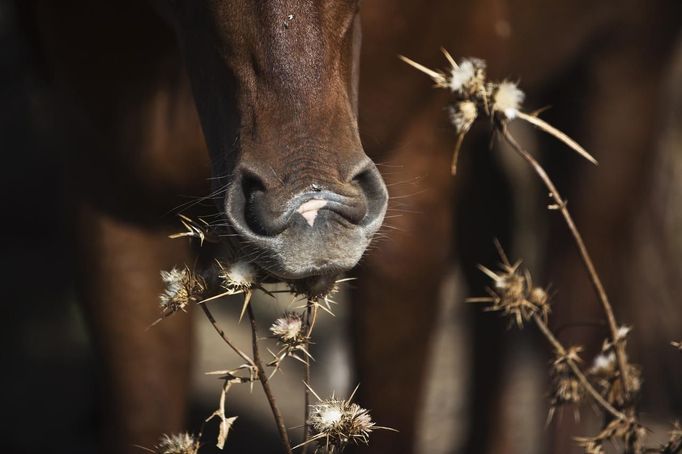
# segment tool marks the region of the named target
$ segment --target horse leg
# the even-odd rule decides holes
[[[425,364],[437,307],[440,285],[447,269],[452,233],[452,177],[449,171],[449,150],[452,139],[447,133],[449,129],[435,127],[443,122],[441,100],[427,103],[411,124],[388,159],[387,167],[381,167],[392,197],[383,232],[384,238],[378,239],[365,259],[353,298],[353,337],[360,383],[359,397],[363,405],[370,409],[377,423],[397,429],[400,433],[374,432],[370,446],[377,452],[410,452],[415,438],[415,420],[421,398]]]
[[[85,308],[100,367],[100,394],[103,398],[99,424],[103,429],[102,452],[122,453],[139,451],[134,445],[151,447],[161,434],[179,431],[183,428],[189,379],[190,345],[190,318],[184,314],[178,314],[149,329],[151,323],[159,317],[158,296],[162,289],[158,271],[186,262],[189,250],[184,242],[171,242],[163,229],[145,227],[126,222],[84,203],[79,210],[78,222],[80,295]]]

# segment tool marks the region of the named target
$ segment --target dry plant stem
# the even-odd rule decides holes
[[[257,327],[252,305],[248,305],[247,310],[251,325],[252,333],[253,358],[256,368],[258,377],[270,406],[277,426],[284,451],[288,454],[292,453],[291,446],[283,417],[280,411],[268,382],[268,378],[261,360],[258,346]]]
[[[610,330],[612,342],[615,350],[622,386],[628,396],[630,391],[626,377],[626,363],[622,343],[618,341],[618,326],[608,297],[582,238],[566,206],[565,202],[550,178],[539,163],[525,149],[520,146],[509,132],[506,124],[501,122],[499,127],[505,139],[519,155],[527,161],[548,189],[557,204],[574,239],[582,259],[606,316]]]
[[[574,375],[578,379],[585,390],[592,396],[594,400],[617,419],[626,420],[626,415],[616,409],[599,394],[590,383],[577,365],[574,360],[570,358],[566,358],[566,361]],[[563,346],[553,334],[543,319],[537,315],[533,315],[533,320],[543,334],[553,346],[559,356],[566,357],[567,352]]]
[[[310,393],[308,387],[310,385],[311,378],[310,373],[310,358],[307,358],[304,364],[304,381],[308,386],[304,386],[304,414],[303,439],[302,454],[307,454],[308,450],[309,430],[308,424],[310,401]],[[304,347],[309,353],[309,341],[313,325],[313,312],[314,302],[308,300],[306,307],[306,316],[305,321],[306,339]]]
[[[213,327],[227,345],[234,351],[251,366],[255,366],[254,361],[231,342],[222,329],[218,325],[214,317],[210,311],[205,303],[199,304],[212,325]]]

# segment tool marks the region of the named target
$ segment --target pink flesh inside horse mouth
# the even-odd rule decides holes
[[[310,227],[312,227],[320,209],[327,205],[328,202],[325,200],[317,199],[313,199],[304,203],[297,209],[297,213],[301,214],[304,218]]]

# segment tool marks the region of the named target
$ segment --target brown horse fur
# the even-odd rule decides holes
[[[367,0],[361,3],[363,36],[358,110],[358,63],[360,31],[356,0],[155,0],[152,7],[143,2],[33,1],[30,8],[39,32],[40,51],[54,84],[63,134],[69,138],[72,188],[78,209],[81,290],[104,371],[108,452],[129,452],[133,444],[151,445],[160,433],[182,430],[190,348],[188,319],[178,317],[147,333],[144,328],[157,315],[158,271],[191,258],[187,248],[167,240],[167,212],[182,203],[181,194],[206,193],[211,168],[218,203],[247,252],[275,276],[291,279],[346,270],[357,261],[383,216],[383,186],[360,144],[359,128],[367,155],[399,167],[385,175],[402,216],[391,219],[391,236],[363,261],[354,302],[353,330],[363,403],[382,424],[400,429],[400,433],[375,434],[372,452],[409,452],[439,285],[452,258],[459,255],[467,267],[484,260],[492,238],[508,233],[512,209],[492,186],[489,172],[458,184],[449,174],[449,156],[454,136],[446,122],[443,94],[433,92],[421,76],[398,61],[396,54],[405,54],[430,66],[438,66],[440,45],[457,55],[486,58],[493,77],[520,77],[528,93],[583,93],[586,104],[572,107],[570,128],[603,165],[582,175],[569,197],[615,300],[632,305],[619,285],[628,263],[624,224],[636,213],[650,179],[645,167],[656,136],[661,84],[679,24],[679,6],[673,1],[594,1],[466,0]],[[327,233],[325,245],[301,240],[300,225],[278,246],[267,238],[282,229],[282,206],[314,183],[351,200],[327,216],[346,219]],[[496,331],[491,329],[477,344],[470,452],[483,452],[497,427],[489,417],[495,403]],[[554,247],[548,264],[557,263],[561,286],[572,288],[556,307],[584,314],[590,294],[570,248]],[[460,174],[477,171],[487,150],[468,147]],[[250,220],[244,216],[250,197],[262,197]],[[372,218],[372,225],[357,226],[361,216]]]

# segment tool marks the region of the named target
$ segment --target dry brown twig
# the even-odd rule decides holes
[[[630,329],[617,323],[612,306],[580,233],[575,224],[564,200],[551,179],[536,159],[518,143],[508,129],[508,123],[515,119],[520,119],[555,137],[593,164],[598,163],[585,149],[567,135],[538,117],[539,112],[528,114],[519,110],[525,94],[512,82],[491,82],[486,79],[485,62],[475,59],[465,59],[458,63],[446,50],[441,49],[451,67],[446,71],[433,70],[405,57],[399,58],[433,79],[436,88],[448,89],[452,95],[449,111],[450,120],[455,128],[457,135],[452,161],[452,172],[454,176],[463,138],[482,113],[490,119],[494,129],[531,168],[549,191],[554,203],[548,207],[561,213],[574,241],[606,318],[610,334],[589,372],[597,387],[580,368],[579,347],[565,348],[547,325],[549,309],[545,290],[534,286],[529,273],[519,273],[520,262],[512,265],[497,243],[503,267],[499,273],[482,266],[478,268],[494,281],[494,286],[488,289],[488,296],[468,299],[472,302],[490,303],[488,310],[500,311],[521,328],[531,319],[554,349],[556,358],[552,365],[553,388],[551,414],[558,405],[566,403],[580,403],[584,392],[602,409],[607,417],[601,432],[595,436],[576,439],[588,454],[603,454],[603,443],[608,440],[621,439],[626,453],[658,452],[666,453],[682,451],[682,437],[678,425],[674,426],[669,444],[656,448],[644,448],[641,442],[647,432],[638,421],[635,397],[640,387],[639,369],[628,362],[626,351],[626,339]],[[682,350],[682,343],[671,342],[674,347]]]
[[[215,270],[218,277],[218,290],[210,289],[208,284],[198,273],[186,267],[161,273],[166,287],[161,296],[162,316],[155,324],[164,318],[178,311],[184,312],[194,304],[198,304],[215,330],[229,348],[243,360],[243,364],[233,369],[209,372],[208,375],[219,375],[223,383],[218,409],[207,418],[206,423],[216,417],[219,421],[219,433],[215,444],[219,449],[224,449],[230,430],[238,417],[227,416],[226,403],[229,390],[236,384],[248,383],[252,387],[255,382],[260,382],[274,418],[284,452],[291,453],[292,449],[285,422],[269,383],[286,358],[294,358],[303,364],[303,379],[306,384],[304,396],[305,404],[302,450],[304,454],[312,441],[318,441],[320,436],[311,438],[313,419],[310,413],[317,407],[309,403],[310,361],[312,357],[309,352],[310,341],[317,318],[319,308],[333,316],[331,304],[336,304],[331,297],[338,289],[338,285],[350,279],[337,280],[330,291],[317,295],[308,295],[296,288],[271,292],[260,284],[259,271],[252,264],[240,261],[226,263],[215,261]],[[281,350],[276,353],[270,352],[274,359],[267,364],[262,364],[256,319],[251,303],[253,295],[257,290],[274,297],[276,293],[286,292],[293,295],[292,303],[302,296],[306,302],[303,313],[287,312],[269,327]],[[213,316],[207,304],[231,295],[243,295],[243,302],[239,322],[247,314],[251,329],[252,357],[245,353],[229,338]],[[343,435],[343,430],[349,430],[347,441],[366,442],[374,424],[369,417],[369,412],[348,401],[343,401],[349,412],[346,416],[346,423],[352,412],[352,425],[334,426],[337,434]],[[196,438],[181,434],[163,438],[159,444],[160,448],[152,452],[167,454],[196,454],[200,447],[199,441],[201,434]],[[197,239],[201,245],[206,241],[213,241],[219,236],[209,230],[209,223],[193,220],[181,214],[181,221],[186,230],[170,237]],[[335,441],[324,446],[318,445],[315,452],[326,449],[330,452],[336,452],[346,444]],[[372,423],[367,427],[357,425],[358,421]],[[270,374],[266,374],[266,367],[274,368]],[[360,427],[360,432],[352,432]]]

